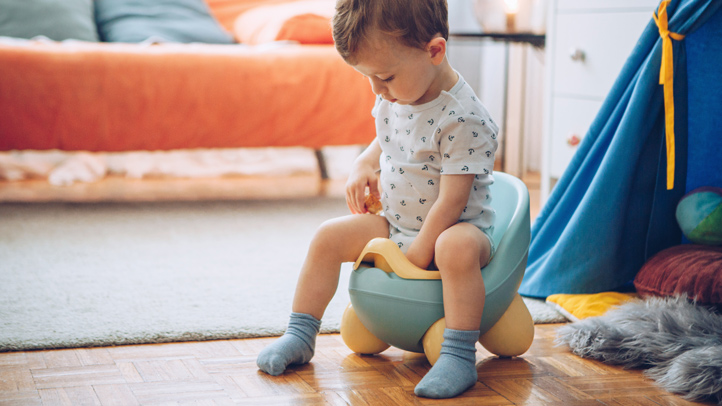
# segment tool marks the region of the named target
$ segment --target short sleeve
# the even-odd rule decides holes
[[[440,152],[442,156],[441,167],[441,174],[488,174],[493,171],[495,156],[498,145],[497,139],[498,127],[488,118],[472,114],[451,116],[440,126],[439,139]]]

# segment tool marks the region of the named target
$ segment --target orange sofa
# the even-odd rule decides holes
[[[313,45],[270,43],[257,45],[163,44],[150,45],[114,43],[31,41],[0,41],[0,151],[23,150],[105,151],[170,150],[174,149],[302,146],[318,149],[324,146],[370,143],[374,135],[373,121],[370,116],[374,98],[367,80],[343,61],[330,44]],[[207,0],[215,18],[230,31],[237,16],[253,7],[275,1],[239,0]]]

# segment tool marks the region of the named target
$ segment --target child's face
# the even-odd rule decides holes
[[[386,100],[402,104],[416,105],[428,102],[437,97],[439,92],[435,90],[439,70],[430,51],[404,45],[393,38],[383,34],[372,32],[357,52],[352,66],[369,79],[374,93],[381,96]]]

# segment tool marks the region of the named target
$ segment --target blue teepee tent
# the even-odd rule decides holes
[[[698,186],[722,186],[722,0],[664,0],[640,38],[567,169],[555,187],[533,226],[527,271],[519,291],[523,296],[542,297],[557,293],[593,293],[617,289],[630,282],[647,259],[664,248],[681,243],[682,237],[674,216],[676,204],[687,191]],[[666,85],[660,85],[660,77],[666,77]]]

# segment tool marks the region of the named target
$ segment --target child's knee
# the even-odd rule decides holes
[[[441,269],[446,266],[452,265],[467,265],[479,263],[484,250],[483,244],[484,240],[482,235],[476,235],[482,233],[477,229],[473,230],[478,232],[470,232],[466,230],[450,228],[443,232],[437,239],[435,247],[435,258],[437,266]]]
[[[319,250],[324,252],[328,255],[337,255],[343,262],[355,261],[365,245],[373,238],[388,235],[388,224],[384,218],[379,216],[367,214],[355,214],[325,221],[317,230],[311,243],[311,250]]]
[[[312,242],[312,246],[321,246],[325,248],[340,246],[344,239],[342,238],[345,232],[345,228],[342,221],[339,219],[331,219],[322,223],[316,231]]]

